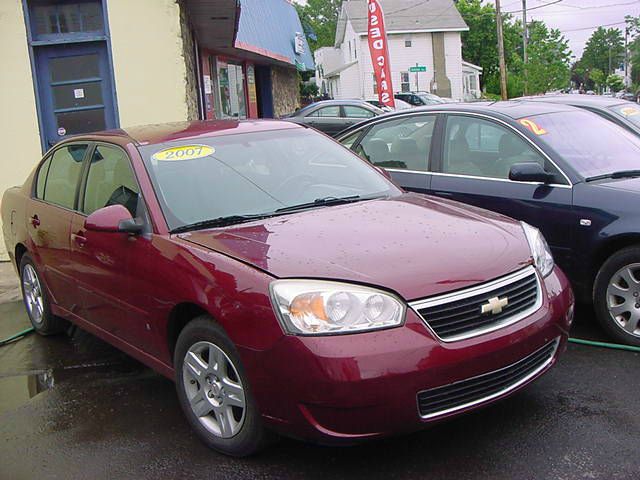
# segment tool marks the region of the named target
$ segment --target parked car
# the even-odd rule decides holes
[[[540,101],[548,103],[555,103],[569,105],[591,111],[625,128],[636,135],[640,137],[640,106],[634,103],[614,97],[577,95],[543,95],[545,96],[527,97],[523,97],[522,100],[533,101]]]
[[[205,444],[231,455],[248,455],[263,446],[266,428],[322,443],[346,442],[410,431],[482,406],[511,394],[550,369],[564,349],[573,312],[573,295],[564,274],[556,268],[541,233],[533,227],[496,214],[450,201],[403,192],[376,169],[319,132],[283,121],[220,121],[149,126],[82,136],[61,142],[43,158],[22,186],[7,190],[2,201],[3,235],[13,262],[20,271],[27,313],[38,334],[61,332],[68,320],[107,341],[176,382],[178,398],[189,423]]]
[[[375,98],[371,98],[366,100],[367,102],[376,107],[380,108],[384,111],[387,112],[403,110],[408,110],[414,107],[408,103],[404,101],[399,99],[395,99],[395,109],[385,106],[380,103],[379,99]]]
[[[346,131],[337,139],[374,164],[388,169],[397,183],[408,190],[431,194],[483,207],[527,222],[539,228],[548,240],[555,258],[571,280],[577,295],[583,301],[593,301],[598,320],[614,339],[633,345],[640,345],[640,212],[640,139],[614,124],[592,113],[569,106],[531,101],[511,101],[494,103],[453,104],[419,108],[408,112],[389,114]]]
[[[282,118],[285,120],[304,125],[310,126],[329,135],[334,136],[343,130],[359,122],[385,113],[382,109],[378,108],[363,100],[326,100],[313,103],[306,107],[300,109],[290,115]]]
[[[444,99],[436,95],[426,92],[404,92],[400,93],[395,93],[394,98],[398,99],[408,103],[413,106],[423,106],[440,104],[447,103]]]

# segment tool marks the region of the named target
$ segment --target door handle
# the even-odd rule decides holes
[[[84,233],[79,231],[80,232],[73,234],[72,232],[71,236],[71,240],[75,242],[78,246],[82,247],[86,244],[87,240],[87,238],[81,234]]]
[[[39,223],[41,223],[37,214],[34,214],[30,219],[30,221],[33,227],[36,228],[41,224]]]

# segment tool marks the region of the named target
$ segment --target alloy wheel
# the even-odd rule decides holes
[[[42,290],[40,282],[33,266],[29,264],[25,264],[23,271],[22,282],[23,286],[25,302],[29,316],[34,323],[39,325],[43,322],[44,310],[44,303]]]
[[[628,334],[640,337],[640,263],[634,263],[625,266],[617,271],[610,279],[607,290],[607,307],[615,325],[624,330]]]
[[[189,404],[193,413],[207,430],[214,435],[223,438],[231,438],[239,432],[244,422],[247,408],[245,394],[241,380],[236,367],[224,351],[214,344],[206,341],[196,343],[189,348],[185,356],[182,370],[184,387]]]

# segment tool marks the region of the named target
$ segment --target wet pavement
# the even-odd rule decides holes
[[[640,354],[572,345],[557,367],[524,391],[496,405],[416,434],[345,448],[321,447],[283,439],[255,458],[230,459],[207,449],[194,437],[181,414],[172,383],[89,334],[78,330],[72,335],[43,338],[34,334],[0,349],[0,479],[56,478],[67,479],[133,478],[137,479],[202,478],[238,479],[243,478],[316,478],[324,480],[338,478],[521,479],[640,479]],[[29,326],[21,303],[0,304],[0,340]],[[606,340],[585,311],[579,311],[574,335],[583,338]]]

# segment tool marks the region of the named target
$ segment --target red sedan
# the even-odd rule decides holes
[[[347,442],[414,430],[507,396],[549,370],[564,349],[573,312],[573,296],[564,275],[557,267],[539,230],[497,214],[441,199],[403,192],[374,167],[320,133],[291,123],[272,121],[230,121],[141,127],[78,137],[64,141],[49,151],[23,185],[6,191],[2,203],[3,236],[21,277],[26,308],[34,328],[43,335],[58,333],[69,321],[106,340],[176,382],[178,397],[190,424],[207,445],[231,455],[247,455],[261,448],[270,430],[324,443]]]

